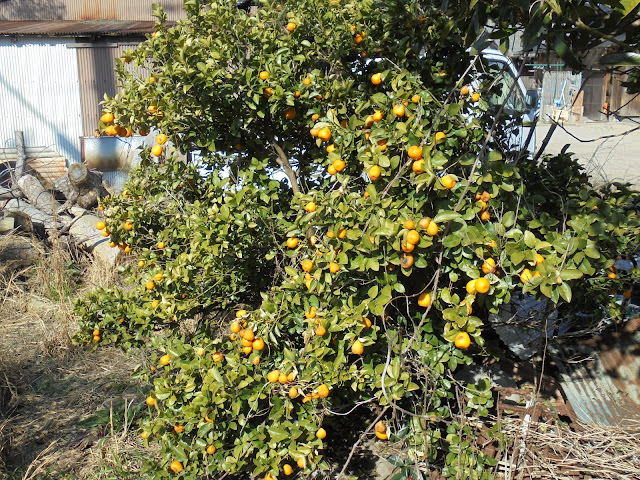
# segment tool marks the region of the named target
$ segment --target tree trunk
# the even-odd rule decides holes
[[[24,136],[22,131],[15,131],[16,155],[15,180],[14,189],[24,173],[26,161],[26,153],[24,141]]]
[[[26,215],[30,220],[32,225],[26,227],[27,231],[33,231],[34,227],[36,229],[41,228],[48,231],[56,229],[60,230],[63,229],[64,225],[61,221],[55,221],[53,216],[49,215],[38,209],[21,199],[12,199],[7,202],[4,208],[4,212],[16,213]]]
[[[18,186],[33,206],[46,214],[51,215],[60,211],[61,205],[55,200],[53,192],[46,189],[44,187],[37,178],[28,174],[22,176],[18,181]]]

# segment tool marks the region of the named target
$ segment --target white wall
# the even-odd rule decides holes
[[[0,147],[15,147],[15,131],[20,130],[24,132],[26,146],[47,146],[55,149],[65,157],[68,163],[81,162],[80,139],[82,132],[80,95],[77,56],[77,51],[73,48],[67,48],[66,44],[75,42],[72,38],[0,37]]]

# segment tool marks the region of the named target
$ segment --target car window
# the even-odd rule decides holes
[[[521,114],[526,113],[526,101],[520,89],[516,83],[517,79],[505,63],[493,60],[484,60],[486,72],[491,80],[492,85],[491,94],[488,101],[491,106],[499,107],[503,105],[506,113]]]

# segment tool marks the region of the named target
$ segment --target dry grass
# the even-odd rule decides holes
[[[509,479],[562,480],[627,480],[638,477],[640,470],[640,424],[634,428],[623,428],[594,425],[579,425],[580,429],[572,429],[559,424],[531,423],[523,429],[523,421],[516,419],[509,419],[502,424],[502,431],[509,440],[509,447],[502,457],[510,460],[500,462],[499,469],[501,473],[497,478]]]
[[[78,252],[56,248],[32,266],[16,271],[5,271],[0,276],[0,479],[99,479],[101,470],[112,471],[106,478],[120,478],[112,472],[139,468],[139,463],[134,459],[143,446],[135,433],[138,421],[129,415],[123,426],[122,419],[92,426],[79,425],[80,421],[100,411],[108,410],[118,401],[127,403],[126,412],[133,413],[133,406],[142,404],[141,384],[131,377],[138,359],[123,354],[119,349],[105,347],[92,352],[73,345],[71,341],[76,329],[76,319],[73,313],[73,300],[90,290],[115,284],[118,280],[116,269],[89,261]]]

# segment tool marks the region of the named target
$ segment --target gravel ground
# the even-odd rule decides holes
[[[570,144],[569,151],[575,153],[588,172],[597,181],[623,181],[632,183],[636,188],[640,188],[640,125],[635,123],[611,121],[612,122],[592,122],[576,124],[565,124],[563,129],[558,126],[544,152],[551,154],[560,152],[565,144]],[[544,124],[537,127],[536,132],[537,148],[539,148],[551,125]]]

